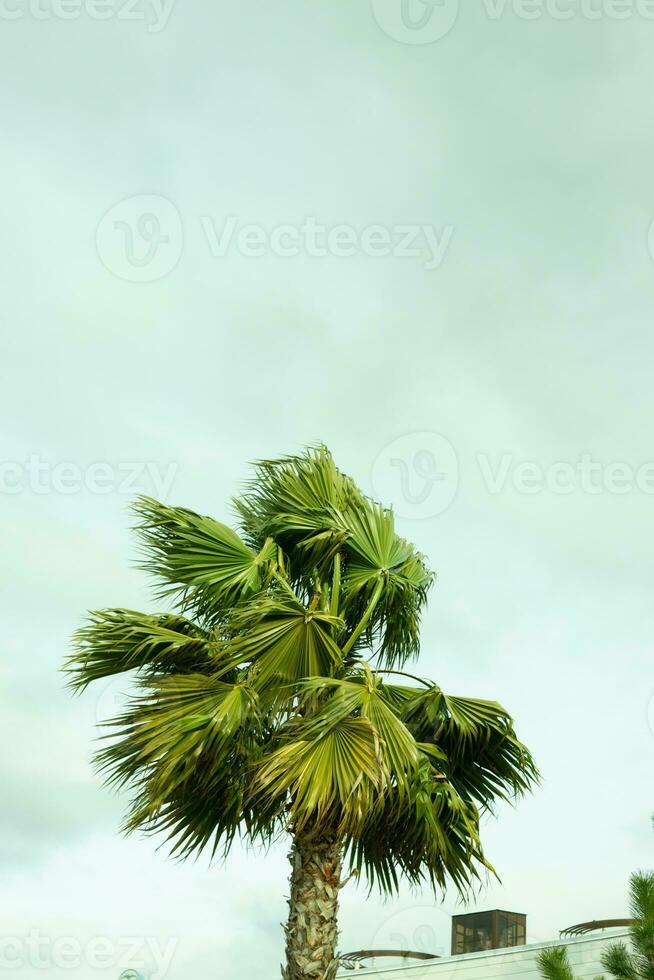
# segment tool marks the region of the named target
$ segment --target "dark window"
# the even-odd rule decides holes
[[[480,951],[524,945],[526,941],[526,915],[495,910],[493,911],[454,916],[452,924],[452,955],[458,955]]]

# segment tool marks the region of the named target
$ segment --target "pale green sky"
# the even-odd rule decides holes
[[[529,21],[519,0],[468,0],[430,8],[413,0],[403,27],[401,0],[234,4],[141,0],[130,13],[122,1],[68,0],[68,21],[55,0],[6,0],[0,12],[2,155],[3,447],[1,456],[4,744],[0,900],[4,956],[21,958],[20,980],[113,977],[120,966],[62,968],[52,950],[53,940],[132,937],[177,943],[168,980],[267,980],[277,975],[286,882],[285,848],[266,857],[237,855],[227,869],[174,865],[149,841],[118,836],[122,803],[101,788],[89,765],[94,718],[110,714],[121,685],[70,700],[57,671],[83,610],[109,605],[154,608],[127,530],[126,504],[139,489],[227,520],[227,501],[247,475],[247,461],[323,440],[363,488],[397,507],[399,528],[425,552],[440,575],[425,622],[421,670],[454,693],[498,698],[512,711],[545,776],[534,797],[486,824],[486,847],[502,878],[477,903],[529,912],[530,938],[547,939],[572,922],[625,914],[628,872],[654,863],[650,825],[654,739],[651,576],[654,461],[652,382],[654,270],[647,237],[654,214],[654,27],[645,0],[566,0],[526,6],[542,15]],[[453,901],[408,894],[388,905],[351,886],[344,893],[343,948],[407,942],[447,949]],[[30,929],[45,937],[46,974],[33,960]]]

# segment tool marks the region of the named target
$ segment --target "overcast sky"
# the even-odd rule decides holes
[[[235,851],[228,867],[174,863],[149,839],[124,840],[118,832],[125,801],[103,789],[90,764],[95,720],[110,715],[126,685],[113,683],[71,700],[58,669],[85,610],[111,605],[155,609],[148,583],[136,569],[126,507],[140,490],[227,520],[251,459],[290,452],[321,439],[364,489],[396,507],[399,529],[423,550],[439,574],[425,622],[420,669],[452,693],[500,699],[542,768],[543,786],[529,799],[485,822],[485,846],[502,879],[480,894],[476,906],[527,911],[530,940],[548,939],[575,921],[625,915],[628,873],[654,864],[650,823],[654,748],[652,558],[654,459],[652,383],[654,268],[647,241],[654,210],[653,21],[645,1],[559,0],[558,6],[482,0],[403,8],[400,0],[218,4],[202,1],[3,0],[0,16],[2,220],[2,577],[3,723],[0,894],[3,964],[22,980],[113,978],[135,959],[125,944],[129,936],[169,980],[270,980],[278,975],[287,870],[284,845],[266,856]],[[351,884],[343,891],[342,949],[407,944],[446,953],[455,898],[408,893],[386,904]]]

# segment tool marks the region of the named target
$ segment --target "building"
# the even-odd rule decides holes
[[[377,977],[381,980],[506,980],[541,980],[536,961],[541,950],[553,946],[567,946],[573,973],[580,980],[593,980],[604,973],[601,962],[601,953],[609,943],[617,941],[627,942],[628,932],[627,927],[617,927],[570,938],[530,943],[421,961],[406,961],[406,965],[384,965],[384,960],[368,961],[364,971],[344,971],[339,974],[340,978],[359,976],[367,978]]]
[[[451,949],[452,955],[456,955],[526,945],[526,914],[496,909],[494,910],[456,915],[452,917],[452,934]]]

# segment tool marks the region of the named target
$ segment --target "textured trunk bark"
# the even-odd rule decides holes
[[[288,923],[286,929],[286,967],[282,971],[283,980],[333,980],[337,970],[335,955],[338,933],[337,918],[342,859],[340,843],[334,838],[325,839],[305,833],[295,837],[290,857],[292,868]]]

